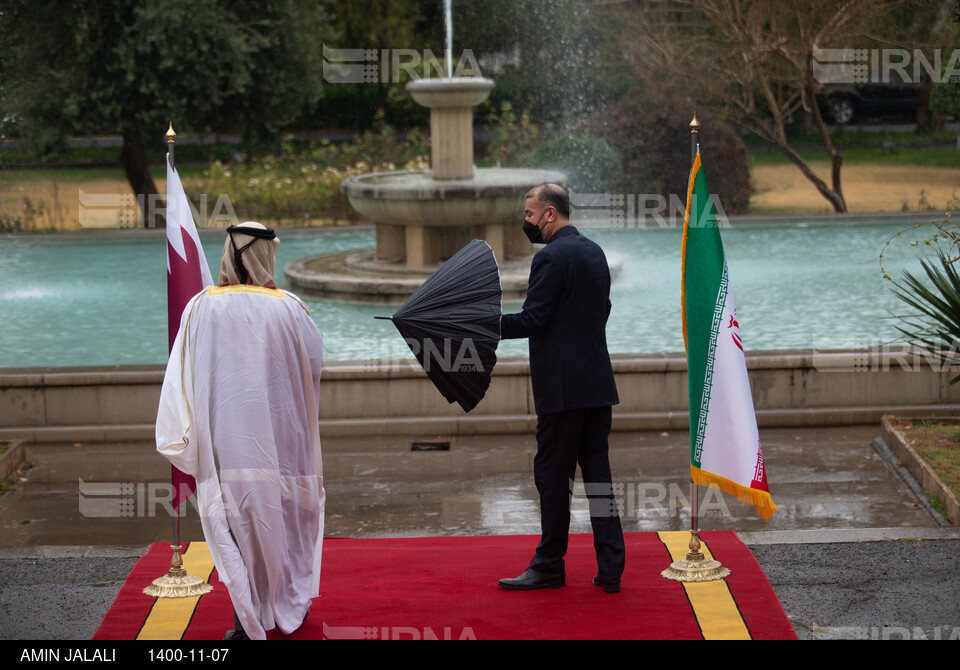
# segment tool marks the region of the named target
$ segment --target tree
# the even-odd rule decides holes
[[[438,58],[443,58],[443,9],[441,0],[352,0],[334,4],[331,9],[336,29],[336,41],[327,45],[334,48],[371,50],[377,57],[368,63],[389,70],[393,55],[400,50],[413,51],[422,59],[428,49]],[[334,114],[341,117],[350,115],[358,129],[367,130],[381,121],[394,125],[406,125],[413,120],[425,122],[430,112],[413,103],[403,87],[403,82],[396,80],[397,72],[388,72],[386,77],[376,76],[373,81],[353,84],[342,83],[327,88],[324,93],[324,108],[321,113],[330,114],[330,107],[335,107]],[[414,69],[420,73],[425,64],[421,61]]]
[[[665,104],[646,110],[632,95],[626,95],[594,121],[594,127],[620,155],[622,170],[618,192],[669,195],[677,195],[685,202],[691,168],[690,125],[693,112],[676,104]],[[698,109],[695,114],[701,126],[709,129],[709,133],[702,141],[710,158],[702,165],[712,193],[718,197],[724,213],[737,214],[747,211],[752,188],[750,183],[748,153],[740,133],[733,127],[704,109]]]
[[[55,3],[11,2],[4,5],[0,27],[0,43],[7,47],[0,61],[2,92],[0,117],[14,118],[17,130],[32,141],[39,151],[48,153],[60,147],[70,133],[119,133],[124,138],[119,160],[134,192],[140,197],[158,194],[148,168],[145,138],[155,133],[159,141],[171,120],[181,130],[215,128],[219,131],[241,131],[251,139],[277,132],[319,94],[322,36],[330,30],[323,5],[309,0],[275,0],[266,3],[249,0],[66,0]]]
[[[712,104],[723,117],[771,143],[787,156],[839,214],[848,211],[841,185],[842,154],[833,143],[816,99],[822,88],[814,73],[814,50],[821,48],[852,48],[903,43],[908,35],[902,19],[909,18],[912,25],[926,19],[925,29],[944,3],[938,0],[781,0],[775,3],[758,0],[633,0],[612,5],[610,11],[616,20],[603,23],[615,26],[623,50],[648,94]],[[822,179],[792,145],[787,131],[807,113],[832,166],[829,180]]]
[[[952,117],[960,120],[960,82],[954,81],[942,81],[931,85],[929,103],[930,110],[934,119],[933,125],[938,129],[942,129],[943,121],[946,117]],[[948,42],[955,44],[960,43],[960,15],[954,17],[954,20],[946,32]]]

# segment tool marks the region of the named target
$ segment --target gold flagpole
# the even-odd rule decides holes
[[[172,122],[170,122],[168,130],[165,134],[165,136],[167,139],[169,159],[170,165],[175,167],[174,158],[174,145],[176,134],[172,126]]]
[[[721,565],[717,560],[707,559],[701,550],[698,525],[699,490],[696,482],[691,481],[691,538],[688,546],[689,550],[684,559],[673,562],[670,567],[662,571],[661,575],[668,579],[684,582],[706,582],[722,579],[730,575],[731,571]],[[699,150],[699,132],[700,126],[695,114],[689,125],[691,132],[691,164],[693,163]]]
[[[180,518],[179,507],[175,507],[173,511],[173,537],[171,567],[167,574],[154,580],[151,585],[143,589],[143,593],[149,596],[164,598],[182,598],[202,595],[212,591],[213,587],[205,582],[202,578],[188,574],[183,565],[180,538]],[[174,143],[176,135],[171,122],[168,130],[165,135],[168,143],[168,158],[170,165],[174,167]]]

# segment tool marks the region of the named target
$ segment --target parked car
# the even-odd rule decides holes
[[[909,118],[914,121],[922,100],[922,92],[920,83],[877,83],[841,84],[826,84],[818,96],[818,102],[821,112],[826,118],[839,125],[872,119],[899,118]]]

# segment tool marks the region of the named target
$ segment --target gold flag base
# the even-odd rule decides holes
[[[671,580],[685,582],[706,582],[720,580],[730,575],[731,571],[713,559],[707,559],[700,549],[699,532],[693,529],[689,546],[690,550],[684,559],[673,562],[670,567],[660,572],[663,577]]]
[[[162,598],[182,598],[202,595],[213,591],[213,586],[209,585],[201,578],[188,574],[182,566],[181,550],[179,545],[171,545],[174,553],[171,563],[171,567],[167,574],[154,580],[151,585],[142,590],[145,595]]]

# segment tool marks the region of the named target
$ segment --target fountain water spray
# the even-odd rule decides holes
[[[445,28],[446,39],[445,56],[447,71],[447,79],[453,79],[453,73],[452,64],[453,56],[452,47],[453,43],[452,38],[453,27],[452,22],[452,0],[444,0]]]
[[[341,182],[341,190],[353,207],[376,225],[376,250],[343,254],[338,259],[326,255],[298,260],[285,267],[285,274],[299,292],[324,297],[355,300],[402,301],[445,261],[473,239],[484,239],[493,250],[501,270],[504,298],[517,299],[525,294],[533,248],[521,231],[525,196],[532,188],[546,181],[566,185],[566,176],[556,171],[519,168],[475,168],[474,161],[473,108],[486,100],[495,82],[481,76],[450,77],[415,79],[405,86],[414,101],[430,109],[431,169],[367,174],[350,177]],[[450,0],[445,0],[448,74],[452,72],[452,25]]]

